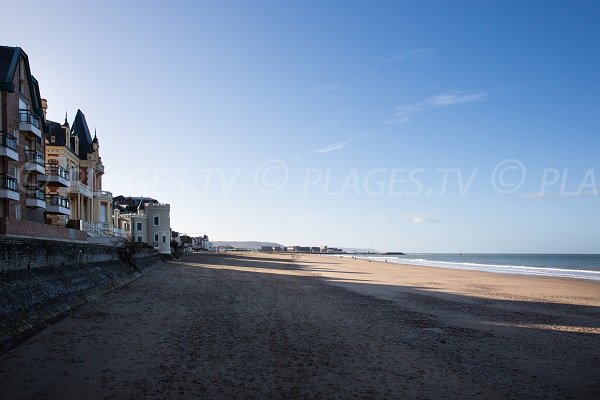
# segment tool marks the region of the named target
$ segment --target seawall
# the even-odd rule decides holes
[[[156,250],[142,248],[138,246],[123,248],[93,244],[34,239],[2,238],[0,242],[0,352],[3,352],[35,334],[49,324],[63,317],[73,308],[95,299],[107,292],[128,283],[142,275],[143,271],[164,260]]]

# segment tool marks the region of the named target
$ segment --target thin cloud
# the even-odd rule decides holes
[[[347,139],[347,140],[335,143],[331,145],[316,150],[316,153],[321,153],[319,154],[327,153],[338,150],[342,149],[352,142],[352,139]]]
[[[525,193],[521,196],[532,199],[547,198],[572,197],[577,197],[598,196],[600,195],[600,191],[596,190],[580,190],[575,192],[571,191],[549,192],[533,192]]]
[[[396,55],[385,60],[385,62],[392,63],[397,63],[427,58],[433,54],[432,50],[428,48],[419,48],[397,54]]]
[[[484,101],[489,96],[489,92],[485,91],[470,92],[460,91],[449,91],[432,96],[416,103],[396,107],[396,112],[394,118],[386,122],[388,124],[400,125],[407,122],[415,115],[425,111],[438,108],[449,107],[462,104]]]
[[[332,92],[342,90],[343,86],[339,84],[328,83],[328,84],[317,85],[310,88],[309,91],[312,92]]]
[[[432,216],[426,215],[409,215],[404,217],[405,220],[416,224],[433,223],[441,223],[441,221],[437,218]]]
[[[417,214],[413,214],[401,216],[380,214],[372,214],[370,215],[366,215],[364,218],[370,221],[387,221],[389,222],[404,221],[417,224],[426,224],[424,223],[432,224],[443,223],[445,222],[436,217],[429,215]]]

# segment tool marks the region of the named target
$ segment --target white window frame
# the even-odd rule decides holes
[[[159,241],[159,235],[160,234],[156,233],[154,235],[154,242],[158,243]]]
[[[155,215],[154,214],[153,219],[154,226],[159,226],[160,224],[160,215]],[[157,217],[158,219],[158,224],[157,221]]]

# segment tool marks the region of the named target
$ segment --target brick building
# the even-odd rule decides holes
[[[19,47],[0,46],[0,235],[21,236],[31,236],[70,240],[86,240],[85,233],[49,225],[50,221],[57,216],[70,214],[70,204],[69,199],[57,192],[46,192],[47,186],[61,183],[55,167],[46,163],[45,148],[46,137],[45,132],[46,122],[38,82],[32,75],[27,54]]]

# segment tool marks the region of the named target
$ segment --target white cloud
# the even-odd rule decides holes
[[[402,216],[389,215],[381,214],[372,214],[370,215],[366,215],[364,218],[370,221],[389,221],[393,222],[398,221],[404,221],[417,224],[432,223],[444,223],[443,221],[436,217],[429,215],[417,214],[413,214]]]
[[[395,63],[409,61],[419,59],[427,58],[433,54],[432,50],[428,48],[418,48],[420,49],[415,49],[398,54],[392,57],[385,60],[386,62]]]
[[[338,142],[328,146],[316,150],[317,153],[326,153],[342,149],[352,142],[352,139],[346,139],[348,140]]]
[[[432,216],[426,215],[421,215],[415,214],[417,215],[408,215],[404,217],[404,219],[410,222],[418,224],[429,223],[441,223],[441,221],[437,218]]]
[[[310,92],[330,92],[337,91],[343,88],[343,86],[339,84],[338,84],[328,83],[330,84],[326,84],[318,85],[314,86],[309,89]]]
[[[468,103],[484,101],[489,95],[489,92],[485,91],[470,92],[458,91],[449,91],[432,96],[416,103],[396,107],[395,117],[391,120],[386,122],[388,124],[400,125],[410,120],[414,115],[422,112],[428,110],[445,107]]]

